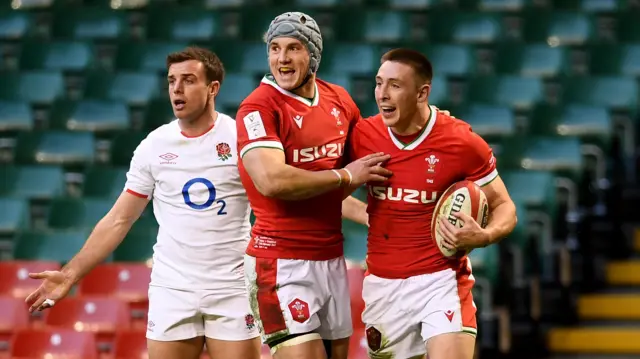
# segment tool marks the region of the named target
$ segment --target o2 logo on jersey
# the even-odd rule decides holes
[[[421,191],[413,189],[396,188],[379,186],[369,186],[369,192],[374,198],[379,200],[400,201],[415,204],[428,204],[437,202],[438,197],[438,193],[434,191]]]
[[[203,210],[211,207],[214,203],[221,204],[221,206],[216,215],[225,215],[228,213],[225,211],[226,203],[224,200],[216,200],[216,190],[214,184],[206,178],[193,178],[184,184],[182,191],[184,202],[190,207],[197,210]],[[201,184],[205,185],[208,190],[208,200],[201,204],[198,204],[193,202],[190,197],[189,190],[194,184]]]
[[[315,161],[315,160],[327,157],[330,158],[338,158],[343,155],[344,147],[343,143],[330,143],[325,145],[293,150],[293,162],[300,162],[302,163]]]

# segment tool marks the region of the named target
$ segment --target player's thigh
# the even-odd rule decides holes
[[[456,332],[454,333],[450,333],[440,334],[430,338],[426,344],[427,351],[430,359],[473,359],[475,348],[475,336],[462,332]]]
[[[365,324],[365,331],[369,358],[391,357],[398,358],[419,358],[425,355],[424,341],[421,336],[421,323],[418,317],[402,310],[403,290],[403,280],[393,280],[381,278],[368,274],[365,278],[363,285],[363,298],[365,302],[365,310],[361,318]]]
[[[180,341],[204,336],[204,320],[198,309],[199,295],[192,291],[186,291],[154,286],[150,286],[148,294],[149,298],[148,322],[146,336],[148,339],[161,342]]]
[[[290,335],[301,334],[313,332],[321,325],[317,314],[325,300],[323,292],[317,292],[317,284],[312,276],[309,261],[256,258],[249,256],[245,256],[245,274],[250,306],[264,342],[268,344],[274,341]]]
[[[158,341],[150,339],[147,339],[147,350],[149,359],[198,359],[203,351],[204,337],[190,338],[192,339],[173,341]]]
[[[207,350],[211,359],[232,359],[241,358],[246,359],[261,359],[261,345],[260,338],[257,336],[251,339],[235,341],[231,341],[207,338],[206,341]]]
[[[322,339],[318,333],[307,333],[305,334],[296,334],[288,336],[275,341],[271,344],[271,354],[274,359],[327,359],[327,353]]]

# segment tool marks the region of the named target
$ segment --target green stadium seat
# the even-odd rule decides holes
[[[581,0],[580,3],[580,10],[587,12],[612,12],[621,11],[624,7],[623,2],[627,3],[625,2],[628,0]]]
[[[86,98],[99,99],[104,99],[118,101],[122,101],[132,106],[138,106],[145,105],[150,101],[160,95],[163,86],[158,75],[152,72],[134,72],[122,71],[114,74],[104,72],[92,74],[88,80],[85,93]]]
[[[50,104],[60,98],[64,97],[65,91],[65,85],[63,76],[60,72],[52,71],[26,71],[24,72],[16,72],[0,73],[2,80],[0,83],[0,99],[15,101],[25,101],[34,104]]]
[[[23,45],[20,63],[21,69],[33,69],[37,70],[42,69],[51,70],[74,71],[83,71],[89,68],[93,62],[93,50],[91,45],[81,42],[30,42]]]
[[[604,106],[611,109],[628,110],[635,111],[637,108],[639,95],[638,84],[634,78],[628,77],[603,76],[599,77],[582,77],[577,77],[567,78],[564,86],[565,90],[565,94],[563,100],[566,103],[574,103],[598,106]]]
[[[87,197],[112,199],[118,197],[123,191],[126,181],[127,167],[113,167],[95,166],[89,168],[85,173],[85,178],[83,184],[83,196]]]
[[[274,7],[259,7],[255,7],[243,8],[241,15],[241,39],[249,41],[261,41],[263,38],[272,20],[277,16],[286,11],[291,11],[291,9],[285,9]]]
[[[523,202],[514,200],[514,203],[516,207],[516,214],[518,220],[514,229],[503,242],[512,247],[519,248],[523,251],[527,251],[527,246],[529,243],[529,235],[530,231],[528,219],[529,210]],[[526,261],[529,259],[525,257],[524,260]]]
[[[60,38],[82,40],[114,40],[128,36],[128,24],[124,14],[120,12],[109,9],[98,7],[79,7],[75,8],[64,8],[54,14],[53,31],[55,37]]]
[[[579,45],[584,44],[592,40],[596,34],[596,28],[593,19],[587,14],[576,12],[531,12],[527,18],[524,31],[525,39],[529,42],[546,42],[554,46],[563,45]]]
[[[332,74],[321,74],[318,78],[325,81],[338,85],[344,88],[349,94],[352,90],[352,82],[349,76],[342,74]]]
[[[521,168],[522,157],[527,145],[526,140],[528,133],[523,134],[521,133],[516,133],[515,135],[506,137],[496,138],[487,138],[487,141],[492,149],[497,160],[498,169],[508,169]]]
[[[368,227],[358,224],[348,220],[343,220],[342,230],[345,239],[344,246],[344,255],[346,259],[358,262],[362,262],[365,260],[367,251],[367,245]]]
[[[145,118],[144,123],[145,129],[150,131],[155,129],[160,126],[169,123],[175,119],[171,103],[165,99],[158,99],[153,101],[146,107]],[[222,88],[225,89],[225,82],[223,82]]]
[[[269,72],[268,56],[266,44],[259,42],[245,44],[242,51],[241,72],[246,73],[257,73],[264,74]]]
[[[29,13],[21,11],[0,12],[0,40],[13,40],[20,39],[29,35],[29,34],[32,29],[32,22]]]
[[[352,44],[340,43],[342,44],[334,44],[325,48],[321,65],[324,71],[334,73],[338,73],[358,75],[362,76],[375,74],[379,66],[380,55],[374,46],[356,43]]]
[[[51,131],[47,132],[36,132],[20,133],[17,140],[16,151],[15,157],[17,162],[26,163],[59,164],[66,165],[83,165],[93,162],[95,155],[95,140],[92,133],[82,132]]]
[[[376,102],[372,100],[371,101],[367,101],[363,103],[358,104],[358,106],[361,112],[361,116],[365,117],[364,118],[368,117],[373,116],[379,113],[379,110]]]
[[[106,215],[114,204],[114,200],[106,199],[84,198],[60,198],[52,201],[48,215],[48,227],[55,229],[90,229],[94,227],[100,219]]]
[[[148,34],[149,38],[159,40],[192,41],[207,41],[213,38],[222,36],[225,30],[221,12],[205,11],[201,8],[195,8],[182,6],[176,7],[159,6],[153,9],[149,14],[149,18],[154,20],[148,23]]]
[[[478,77],[472,81],[470,90],[469,99],[476,102],[483,102],[508,106],[515,109],[528,109],[543,101],[544,97],[543,84],[540,78],[536,77],[529,77],[505,75],[499,76]]]
[[[0,100],[0,131],[28,131],[34,129],[34,120],[32,111],[28,103],[21,101],[4,101]]]
[[[470,13],[458,12],[452,13],[448,11],[431,15],[429,25],[429,32],[433,40],[436,42],[474,43],[479,44],[492,43],[500,40],[505,32],[503,28],[501,15],[489,13]]]
[[[574,174],[579,174],[583,167],[583,159],[581,151],[581,144],[578,138],[572,137],[535,137],[529,139],[521,164],[523,168],[531,170],[556,171],[573,173]]]
[[[89,131],[93,132],[116,131],[123,131],[129,129],[130,125],[130,118],[128,108],[125,103],[116,101],[86,100],[77,102],[69,101],[56,103],[49,123],[57,128],[74,131]]]
[[[610,45],[598,45],[591,48],[590,53],[590,69],[593,74],[604,75],[619,75],[635,77],[640,77],[640,44],[612,44]]]
[[[63,263],[69,261],[83,246],[89,234],[90,230],[73,230],[71,231],[35,231],[23,232],[17,237],[15,245],[13,249],[13,258],[21,260],[41,260],[54,261]]]
[[[177,42],[145,42],[143,43],[124,43],[119,45],[116,60],[116,68],[121,70],[140,71],[166,71],[166,58],[168,54],[182,50],[189,44]]]
[[[203,0],[203,4],[205,8],[210,9],[233,8],[240,8],[243,6],[250,6],[252,1],[253,0]]]
[[[388,4],[390,8],[400,10],[425,10],[440,4],[443,3],[443,0],[388,0]]]
[[[472,270],[475,277],[479,277],[486,278],[493,286],[497,285],[500,271],[500,263],[499,248],[496,244],[488,247],[474,249],[469,255],[472,266]]]
[[[518,170],[510,170],[500,171],[500,175],[506,186],[513,201],[523,205],[530,209],[548,213],[547,211],[554,213],[558,203],[557,194],[555,183],[555,175],[551,172],[545,171],[525,170],[522,169]],[[527,223],[519,219],[519,223]]]
[[[519,11],[523,10],[526,6],[530,4],[531,0],[478,0],[478,6],[480,10],[485,11]]]
[[[614,123],[612,117],[609,112],[605,107],[600,106],[569,104],[561,108],[553,107],[549,109],[543,108],[534,112],[534,116],[532,125],[532,129],[540,134],[547,135],[554,135],[579,137],[585,141],[589,142],[593,140],[602,145],[607,145],[612,137],[614,129]]]
[[[6,197],[26,198],[36,200],[46,200],[60,196],[65,192],[65,180],[64,173],[60,167],[42,166],[4,166],[0,167],[0,195]]]
[[[497,57],[497,69],[500,73],[527,76],[552,77],[560,75],[568,69],[568,57],[567,48],[563,47],[552,47],[546,44],[535,44],[521,45],[519,44],[502,46]]]
[[[342,23],[347,26],[347,31],[344,32],[344,35],[351,34],[358,34],[356,29],[360,28],[364,32],[359,36],[367,42],[390,43],[398,42],[403,40],[407,41],[410,37],[411,23],[405,13],[389,11],[369,11],[364,14],[362,25],[355,22],[362,16],[353,16],[353,13],[348,14],[350,20]],[[360,39],[356,38],[354,40],[358,41]],[[345,36],[342,38],[349,38]]]
[[[129,132],[118,135],[113,141],[111,147],[111,154],[110,156],[112,164],[118,166],[124,166],[128,168],[134,152],[142,140],[146,138],[147,134],[142,132]]]
[[[428,46],[422,49],[422,52],[427,55],[431,62],[435,73],[442,76],[466,76],[474,73],[476,64],[472,48],[466,45],[449,44],[445,45],[436,45]]]
[[[216,96],[216,105],[234,107],[238,107],[243,100],[259,85],[259,82],[255,80],[252,76],[235,73],[225,74],[224,89]]]
[[[294,0],[295,5],[300,7],[315,8],[332,8],[337,6],[341,4],[343,2],[339,0]]]
[[[473,131],[486,139],[491,138],[509,136],[514,134],[516,130],[515,118],[512,110],[505,106],[488,105],[478,104],[473,104],[460,114],[460,118],[471,125]]]
[[[114,251],[113,260],[119,262],[145,262],[150,260],[153,255],[153,247],[156,242],[158,229],[157,226],[150,225],[149,223],[139,220],[134,225],[118,248]]]
[[[13,234],[25,228],[28,228],[30,215],[29,210],[29,204],[27,200],[19,198],[0,198],[0,234]]]
[[[432,77],[431,87],[431,91],[429,95],[429,103],[438,106],[442,106],[449,102],[449,86],[447,81],[444,77],[438,76]]]
[[[16,10],[33,10],[51,8],[54,4],[54,0],[21,0],[17,1],[12,1],[12,8]]]

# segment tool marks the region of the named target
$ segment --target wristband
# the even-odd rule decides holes
[[[343,170],[347,173],[348,177],[348,185],[350,186],[352,184],[352,180],[353,180],[351,172],[346,168],[343,168]]]
[[[339,180],[338,186],[341,187],[342,185],[343,180],[342,179],[342,175],[336,170],[334,169],[330,170],[334,173],[335,173]]]

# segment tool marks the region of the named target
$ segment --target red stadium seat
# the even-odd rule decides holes
[[[114,359],[136,359],[147,358],[147,347],[146,332],[143,330],[128,330],[126,331],[121,331],[116,334],[116,338],[114,344]]]
[[[351,301],[352,323],[353,321],[354,330],[358,330],[365,327],[362,321],[361,316],[365,306],[362,296],[362,287],[365,274],[365,270],[359,265],[350,265],[348,268],[348,276],[350,292]]]
[[[60,269],[60,264],[56,262],[44,261],[0,261],[0,286],[0,295],[9,295],[17,298],[24,299],[33,291],[39,287],[41,280],[30,279],[27,275],[31,272],[39,272],[47,270],[56,270]]]
[[[12,359],[39,359],[43,358],[52,359],[98,359],[95,339],[92,333],[77,332],[73,330],[67,329],[31,330],[27,330],[18,331],[13,338],[10,351]]]
[[[151,268],[142,263],[107,263],[99,265],[95,268],[80,282],[78,291],[80,295],[85,295],[114,296],[128,303],[131,311],[131,316],[135,319],[134,323],[136,327],[147,329],[146,317],[148,309],[148,289],[150,280]]]
[[[12,335],[16,330],[28,328],[29,324],[29,318],[28,307],[22,299],[15,298],[8,296],[0,296],[0,349],[3,345],[7,347]]]
[[[50,327],[67,328],[82,332],[92,332],[97,334],[96,338],[99,344],[107,343],[111,343],[114,336],[117,330],[127,330],[130,326],[130,321],[127,304],[117,298],[103,297],[71,297],[59,302],[45,314],[45,324]]]

